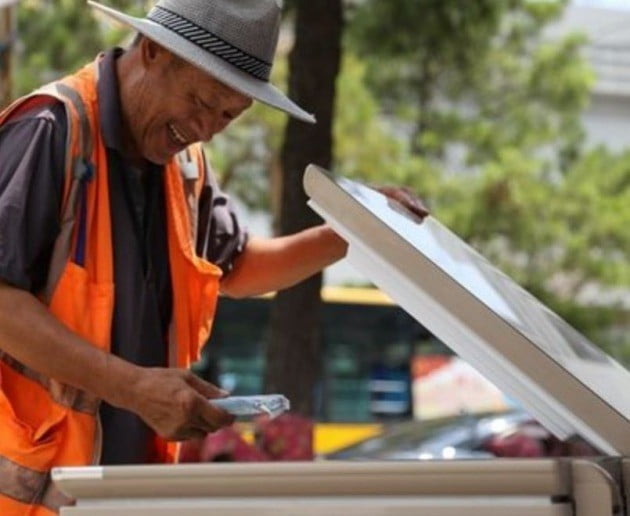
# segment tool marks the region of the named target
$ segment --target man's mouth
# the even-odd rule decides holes
[[[173,123],[169,122],[167,125],[169,133],[172,139],[178,144],[182,146],[186,146],[189,144],[189,140],[184,133],[181,132]]]

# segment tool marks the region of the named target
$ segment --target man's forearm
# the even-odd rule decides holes
[[[333,263],[344,257],[347,251],[347,244],[325,224],[308,229],[292,235],[267,239],[252,238],[237,261],[234,269],[221,284],[222,292],[235,297],[244,297],[287,288],[307,278]]]
[[[226,395],[221,390],[197,377],[187,369],[145,368],[137,366],[96,348],[73,333],[60,322],[30,293],[0,283],[0,348],[17,360],[37,372],[92,394],[112,404],[137,414],[162,437],[172,440],[179,440],[202,435],[232,423],[234,419],[231,415],[207,402],[207,398],[214,398]]]
[[[28,292],[0,283],[0,348],[12,357],[35,371],[69,385],[88,392],[117,406],[127,406],[130,402],[128,389],[119,389],[120,385],[130,386],[134,381],[136,366],[96,348],[71,331],[53,316],[41,302]]]

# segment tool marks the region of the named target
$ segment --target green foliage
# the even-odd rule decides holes
[[[381,119],[389,122],[389,134],[406,143],[393,154],[393,166],[379,168],[380,181],[405,183],[423,195],[437,216],[518,282],[599,343],[614,342],[624,350],[620,336],[609,328],[624,328],[624,311],[613,305],[594,307],[584,294],[590,290],[604,294],[608,289],[630,287],[630,235],[627,229],[630,215],[629,154],[614,155],[601,148],[584,153],[580,116],[588,101],[593,75],[579,53],[584,40],[577,34],[552,43],[541,36],[544,26],[560,14],[566,2],[505,1],[483,0],[463,4],[456,0],[401,0],[394,2],[366,0],[351,13],[346,48],[362,56],[370,89],[380,101]],[[375,172],[368,167],[350,171],[373,182]]]
[[[601,147],[585,154],[557,180],[550,180],[538,161],[514,149],[505,150],[495,160],[488,162],[478,174],[450,177],[442,182],[433,198],[434,211],[441,220],[524,287],[595,341],[607,346],[617,354],[630,356],[629,342],[623,340],[623,332],[615,333],[611,328],[627,328],[629,323],[627,300],[625,309],[618,303],[601,304],[609,293],[617,292],[622,298],[630,286],[630,234],[627,230],[630,219],[630,151],[616,156]]]
[[[567,276],[562,282],[569,297],[577,296],[581,288],[594,281],[602,285],[630,285],[627,257],[630,252],[630,234],[625,230],[630,222],[630,152],[616,156],[601,148],[588,153],[569,169],[560,181],[548,181],[535,160],[529,160],[517,151],[505,152],[497,161],[487,164],[482,173],[471,177],[455,177],[441,195],[440,204],[436,208],[443,220],[474,245],[485,248],[484,253],[494,261],[503,262],[505,268],[523,284],[533,289],[558,272]]]
[[[616,156],[603,148],[598,148],[589,153],[567,172],[562,185],[562,201],[558,209],[563,220],[567,221],[567,229],[571,236],[567,239],[565,269],[580,270],[583,276],[582,283],[590,277],[609,285],[630,286],[630,267],[628,260],[630,253],[630,165],[630,150]]]
[[[369,64],[367,77],[372,90],[384,101],[385,113],[407,121],[409,138],[414,153],[442,159],[454,142],[461,144],[465,150],[463,166],[483,164],[507,146],[516,146],[525,151],[534,151],[542,146],[553,144],[559,149],[554,158],[564,161],[575,156],[580,140],[579,112],[587,103],[591,75],[578,54],[582,39],[574,36],[558,43],[541,43],[539,36],[544,25],[560,13],[565,2],[545,2],[480,0],[463,5],[459,1],[409,0],[390,2],[367,0],[352,14],[347,47],[357,49]],[[383,38],[383,26],[392,28]]]
[[[18,31],[19,39],[16,71],[15,76],[15,90],[18,96],[27,93],[43,84],[56,79],[76,69],[93,59],[98,53],[114,43],[119,43],[122,34],[128,32],[114,27],[110,21],[97,19],[93,10],[82,0],[25,0],[18,3]],[[144,12],[144,2],[137,0],[116,0],[107,3],[111,6],[132,14]]]

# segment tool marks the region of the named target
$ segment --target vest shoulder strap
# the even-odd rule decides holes
[[[67,130],[65,156],[65,170],[64,195],[60,217],[60,232],[54,244],[49,269],[48,277],[42,296],[44,302],[48,304],[50,300],[72,251],[72,243],[74,230],[77,218],[79,218],[79,230],[85,230],[85,221],[81,221],[80,216],[85,211],[79,209],[86,194],[86,183],[93,178],[94,168],[91,159],[93,147],[93,142],[87,110],[85,105],[79,93],[62,82],[53,82],[35,91],[33,95],[44,95],[56,98],[64,103],[67,117]],[[77,249],[81,249],[81,233],[77,237]]]
[[[56,98],[63,102],[66,106],[67,111],[69,106],[74,112],[75,118],[68,113],[69,121],[69,125],[76,120],[78,123],[77,131],[81,157],[88,161],[90,160],[93,148],[92,139],[89,120],[86,107],[79,93],[75,90],[62,82],[54,82],[40,88],[34,92],[34,95],[41,94],[51,96]]]

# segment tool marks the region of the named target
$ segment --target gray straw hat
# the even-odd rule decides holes
[[[305,122],[315,123],[315,117],[303,110],[268,81],[278,38],[281,10],[281,0],[160,0],[144,18],[132,17],[93,1],[89,0],[91,6],[120,22],[131,27],[185,60],[241,93],[287,113]]]

